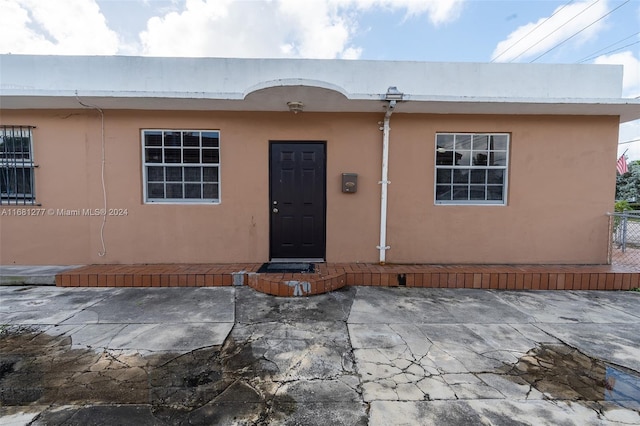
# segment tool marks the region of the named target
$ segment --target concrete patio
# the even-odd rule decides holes
[[[271,297],[244,286],[189,288],[84,288],[21,286],[1,286],[0,291],[0,357],[2,364],[0,383],[0,423],[15,425],[127,424],[374,425],[558,425],[640,425],[640,293],[615,291],[510,291],[470,289],[351,287],[308,298]]]

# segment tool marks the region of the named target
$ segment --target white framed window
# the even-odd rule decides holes
[[[220,132],[216,130],[160,130],[151,129],[142,131],[144,197],[145,203],[220,203]]]
[[[508,163],[509,156],[510,134],[506,133],[437,133],[435,143],[435,204],[498,205],[506,205],[507,197]]]
[[[32,126],[22,126],[0,125],[0,205],[35,205],[34,174]]]

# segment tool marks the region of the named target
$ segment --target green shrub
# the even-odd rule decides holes
[[[615,206],[614,208],[615,212],[622,212],[626,210],[632,210],[631,204],[627,201],[625,200],[615,201]]]

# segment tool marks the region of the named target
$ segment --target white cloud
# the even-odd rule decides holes
[[[397,10],[402,9],[406,10],[408,16],[416,16],[426,14],[432,24],[438,25],[452,21],[459,17],[465,0],[329,0],[333,3],[343,7],[354,7],[361,10],[376,8],[380,9]]]
[[[406,10],[407,15],[427,15],[430,21],[435,25],[450,21],[458,17],[464,0],[421,1],[415,0],[278,0],[251,2],[236,0],[187,0],[182,11],[154,17],[148,21],[147,29],[141,33],[142,53],[146,55],[171,56],[281,57],[328,58],[357,59],[361,54],[363,49],[350,43],[358,26],[358,13],[375,7],[398,10]]]
[[[453,20],[458,18],[462,10],[463,1],[461,0],[424,1],[414,0],[390,0],[386,2],[390,5],[404,4],[407,9],[409,15],[420,15],[426,13],[430,21],[435,25],[439,25]]]
[[[609,11],[608,1],[604,0],[596,2],[592,0],[583,0],[558,8],[548,17],[544,17],[520,27],[508,35],[506,39],[498,43],[492,55],[493,59],[499,62],[507,62],[537,57],[591,24],[604,15]],[[595,36],[605,26],[605,19],[589,27],[572,39],[573,43],[581,43]]]
[[[160,17],[155,17],[149,20],[145,31],[141,33],[142,53],[146,55],[173,56],[277,57],[288,56],[297,56],[319,58],[332,58],[338,56],[349,47],[347,43],[350,33],[346,20],[330,10],[326,2],[309,3],[296,1],[248,2],[239,1],[187,0],[184,10],[180,12],[172,12]]]
[[[47,54],[116,54],[119,47],[118,35],[107,27],[106,21],[95,0],[66,0],[62,1],[40,0],[0,0],[0,53]]]
[[[137,39],[129,35],[120,37],[110,27],[96,0],[0,0],[0,53],[53,54],[90,54],[105,55],[120,54],[168,56],[288,57],[356,59],[362,55],[362,48],[353,44],[354,35],[358,29],[358,18],[365,11],[405,11],[407,16],[425,16],[434,26],[449,22],[459,17],[464,0],[260,0],[255,1],[233,0],[170,0],[156,3],[151,0],[134,0],[153,8],[156,15],[147,20]],[[127,2],[122,1],[121,6],[126,14]],[[114,7],[111,2],[108,12],[113,13]]]
[[[640,58],[636,58],[630,50],[610,55],[604,55],[599,57],[594,60],[594,64],[620,64],[624,66],[623,77],[623,96],[634,98],[640,96]]]
[[[346,13],[339,13],[339,9],[330,3],[318,1],[314,2],[302,2],[298,0],[279,0],[279,14],[283,17],[289,28],[288,41],[293,47],[292,53],[296,56],[311,58],[331,58],[344,56],[345,49],[349,48],[348,44],[350,36],[357,24]]]

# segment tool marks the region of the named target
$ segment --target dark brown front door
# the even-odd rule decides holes
[[[325,259],[325,142],[270,142],[270,259]]]

